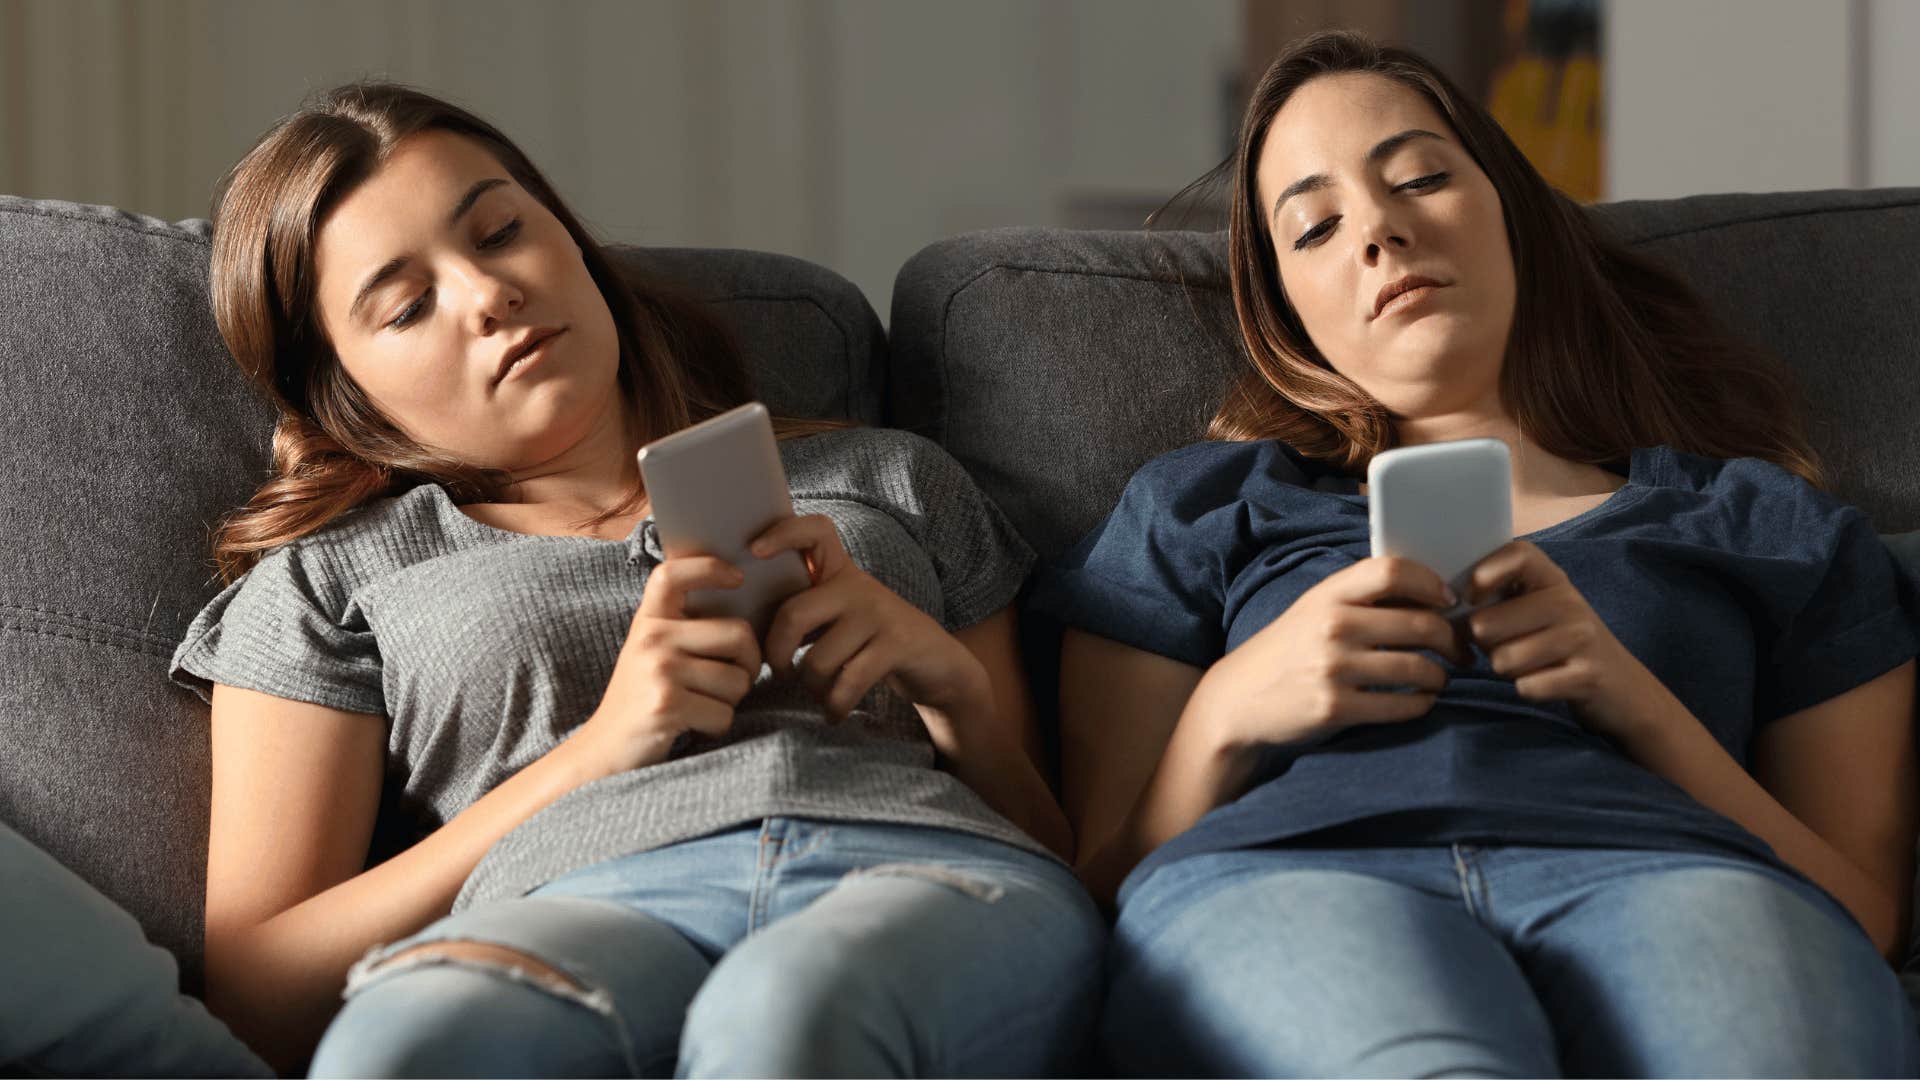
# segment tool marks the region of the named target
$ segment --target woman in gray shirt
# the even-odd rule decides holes
[[[761,554],[791,548],[805,554],[814,584],[785,603],[762,641],[743,621],[685,616],[687,591],[735,584],[739,571],[712,558],[662,558],[632,455],[641,444],[748,399],[742,363],[700,309],[657,286],[627,284],[533,166],[499,131],[462,110],[400,86],[347,86],[271,129],[223,182],[215,214],[212,290],[221,333],[242,367],[281,408],[271,480],[219,530],[215,552],[231,583],[197,618],[174,657],[173,675],[212,702],[213,780],[205,944],[209,1006],[283,1070],[311,1057],[315,1075],[1038,1074],[1069,1069],[1091,1021],[1104,927],[1062,861],[1072,838],[1031,752],[1037,742],[1009,605],[1033,557],[1008,524],[941,449],[907,434],[784,421],[782,451],[798,516],[766,533]],[[367,866],[386,776],[429,828],[392,858]]]

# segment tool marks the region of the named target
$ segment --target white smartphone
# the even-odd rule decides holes
[[[1466,612],[1467,576],[1473,565],[1513,539],[1510,454],[1505,443],[1498,439],[1476,438],[1392,449],[1374,456],[1368,467],[1371,554],[1406,558],[1427,566],[1450,585],[1462,601],[1444,615],[1454,619]]]
[[[669,557],[705,554],[723,559],[741,570],[746,580],[738,588],[693,590],[687,597],[688,614],[697,617],[737,617],[745,619],[763,639],[778,604],[812,583],[802,555],[788,550],[764,560],[750,554],[749,543],[778,521],[793,515],[790,493],[767,409],[754,401],[647,444],[637,456],[663,551]]]

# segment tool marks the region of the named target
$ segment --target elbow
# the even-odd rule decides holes
[[[1872,924],[1864,926],[1875,946],[1883,957],[1897,970],[1906,961],[1909,943],[1908,930],[1900,921],[1890,906],[1883,917],[1872,920]]]
[[[241,943],[242,932],[232,927],[209,922],[205,927],[202,956],[204,972],[204,999],[208,1010],[238,1032],[240,1026],[237,1022],[239,1007],[245,1000],[245,994],[235,985],[244,966],[244,949]]]
[[[1116,873],[1116,863],[1110,844],[1099,849],[1089,850],[1083,848],[1081,857],[1073,865],[1074,872],[1103,914],[1111,920],[1116,914],[1116,902],[1119,883],[1125,873]]]
[[[1869,932],[1873,942],[1883,958],[1896,970],[1901,968],[1906,958],[1908,942],[1906,933],[1890,930]]]
[[[303,1075],[313,1048],[311,1040],[305,1042],[288,1029],[283,1020],[285,1001],[259,977],[265,966],[252,928],[207,924],[203,946],[205,1002],[208,1011],[227,1025],[231,1032],[283,1076]]]
[[[1862,890],[1843,904],[1884,959],[1897,969],[1905,961],[1908,945],[1909,931],[1904,919],[1903,907],[1896,895],[1886,890],[1885,889]]]

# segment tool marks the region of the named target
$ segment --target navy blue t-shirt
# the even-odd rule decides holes
[[[1920,601],[1865,517],[1777,466],[1754,459],[1716,460],[1659,447],[1634,451],[1623,486],[1598,507],[1525,537],[1558,564],[1617,638],[1675,694],[1736,760],[1749,767],[1752,738],[1760,726],[1858,686],[1914,657],[1920,637]],[[1782,865],[1765,842],[1624,755],[1615,743],[1582,727],[1565,703],[1528,703],[1476,648],[1468,668],[1442,662],[1450,677],[1427,716],[1415,722],[1354,726],[1312,746],[1272,748],[1261,763],[1253,787],[1153,853],[1131,875],[1121,897],[1160,865],[1196,854],[1332,836],[1359,844],[1481,842],[1736,852]],[[1355,481],[1270,441],[1200,443],[1162,455],[1136,472],[1109,518],[1040,575],[1030,604],[1065,624],[1204,669],[1274,620],[1315,583],[1370,554],[1367,498]]]

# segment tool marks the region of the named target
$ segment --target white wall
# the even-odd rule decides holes
[[[1126,206],[1152,205],[1216,162],[1227,146],[1219,87],[1238,55],[1240,0],[1165,5],[1153,0],[800,0],[331,0],[0,0],[0,192],[112,205],[170,219],[205,215],[216,179],[264,129],[310,93],[361,75],[384,75],[423,86],[477,110],[519,141],[580,213],[609,239],[650,244],[749,247],[795,254],[835,268],[861,286],[885,319],[895,270],[924,244],[958,231],[1007,224],[1086,224],[1089,193]]]
[[[1860,186],[1920,185],[1920,129],[1913,121],[1914,102],[1920,102],[1920,72],[1912,58],[1920,48],[1920,4],[1910,0],[1609,0],[1605,16],[1608,198],[1658,198],[1710,192],[1787,190]]]
[[[1920,61],[1920,4],[1912,0],[1868,0],[1868,51],[1866,129],[1868,136],[1866,183],[1870,186],[1920,186]]]

